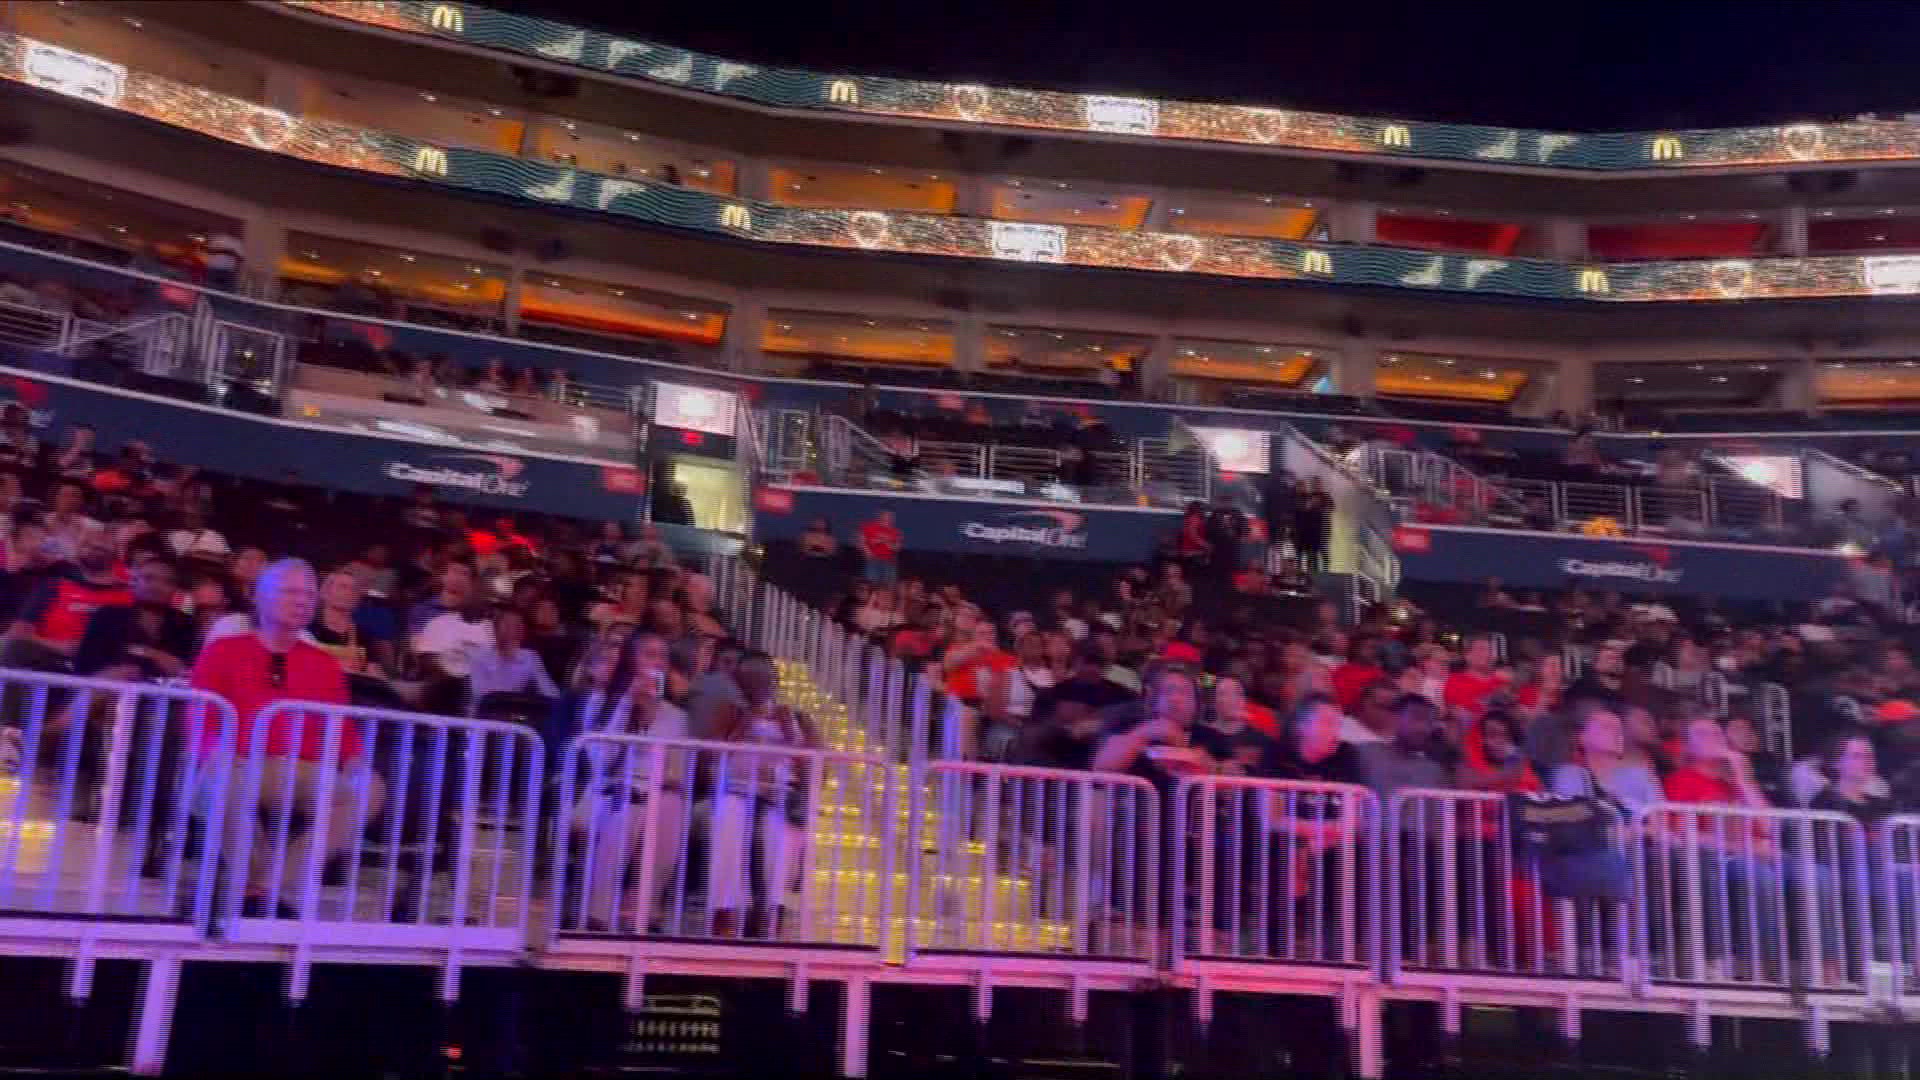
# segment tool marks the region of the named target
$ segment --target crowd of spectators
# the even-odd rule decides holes
[[[555,748],[582,730],[640,731],[760,743],[811,745],[811,726],[771,700],[771,663],[736,642],[705,575],[684,566],[656,529],[474,512],[443,502],[424,486],[406,500],[368,500],[284,482],[256,483],[163,463],[138,440],[105,454],[91,429],[78,426],[43,444],[18,405],[0,415],[0,528],[8,539],[0,582],[0,658],[7,667],[119,681],[190,683],[228,696],[248,718],[271,700],[300,698],[512,721],[538,729]],[[88,716],[84,772],[96,776],[112,717]],[[0,765],[22,768],[20,728],[0,728]],[[320,748],[274,746],[269,756],[308,764]],[[266,884],[250,876],[247,903],[260,901]]]
[[[992,760],[1066,768],[1131,770],[1163,783],[1169,759],[1185,770],[1353,782],[1388,796],[1407,787],[1573,794],[1590,779],[1628,811],[1660,799],[1782,806],[1825,805],[1869,818],[1920,802],[1920,679],[1894,613],[1860,600],[1847,584],[1796,618],[1735,617],[1661,598],[1581,591],[1511,593],[1493,581],[1463,609],[1426,611],[1408,599],[1372,607],[1353,623],[1339,604],[1303,593],[1257,596],[1211,586],[1209,567],[1180,545],[1184,526],[1153,563],[1120,571],[1102,591],[1046,590],[1018,609],[990,610],[968,599],[971,582],[902,577],[848,582],[830,613],[907,663],[935,675],[966,708],[965,751]],[[1180,750],[1142,757],[1153,746]]]

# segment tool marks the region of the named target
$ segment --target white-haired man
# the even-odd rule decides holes
[[[254,742],[260,712],[281,700],[343,705],[350,702],[345,674],[336,658],[302,636],[315,614],[319,587],[312,567],[303,560],[287,559],[266,566],[256,584],[254,629],[208,644],[192,669],[192,685],[223,697],[233,705],[239,723],[229,742],[216,717],[208,716],[197,743],[203,759],[219,754],[224,744],[234,747],[234,767],[225,791],[225,856],[246,861],[243,916],[296,918],[314,837],[322,833],[328,855],[344,852],[353,835],[381,808],[385,792],[380,778],[364,768],[365,743],[351,719],[341,721],[329,761],[327,725],[322,716],[295,711],[278,713]],[[287,837],[282,879],[276,888],[271,874],[278,833],[300,823],[306,825]],[[331,773],[336,771],[324,816],[318,803]],[[272,807],[271,824],[255,830],[262,806]]]

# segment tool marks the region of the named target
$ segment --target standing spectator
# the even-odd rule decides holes
[[[892,584],[898,578],[898,560],[904,541],[903,533],[896,527],[892,510],[881,510],[875,518],[862,525],[858,532],[858,546],[865,562],[865,576],[868,581],[884,585]]]
[[[317,822],[325,822],[321,842],[330,857],[345,851],[357,826],[356,807],[364,807],[368,818],[377,813],[385,799],[381,778],[364,768],[364,743],[356,724],[345,718],[334,740],[335,760],[326,761],[327,725],[312,715],[281,713],[265,732],[265,746],[253,744],[256,717],[272,703],[287,700],[343,705],[349,702],[344,672],[333,658],[301,636],[315,614],[318,588],[310,565],[291,558],[267,566],[259,580],[253,631],[221,639],[206,647],[192,669],[192,685],[226,699],[234,708],[239,730],[223,733],[219,718],[209,711],[196,748],[203,759],[231,747],[239,760],[253,767],[232,767],[226,791],[209,793],[226,801],[227,853],[238,858],[250,835],[241,912],[248,917],[300,918],[291,901],[299,895]],[[276,828],[255,828],[263,809],[273,812],[289,834],[283,852],[276,852]],[[344,774],[333,784],[330,806],[318,806],[326,770],[338,768]],[[282,854],[283,878],[276,891],[271,878],[276,854]],[[293,817],[304,818],[307,827],[295,831]]]
[[[743,929],[750,935],[778,936],[786,916],[795,860],[806,842],[799,824],[805,820],[804,791],[796,785],[797,762],[790,756],[741,752],[727,755],[714,805],[708,883],[713,935],[728,938]],[[771,658],[762,652],[742,658],[736,676],[742,695],[741,704],[725,709],[716,736],[723,742],[792,749],[816,748],[820,743],[807,717],[776,700],[777,679]],[[757,855],[764,886],[763,895],[743,923],[739,915],[749,898],[748,869],[751,855]]]
[[[1329,540],[1333,503],[1318,477],[1308,477],[1295,502],[1295,513],[1292,531],[1296,550],[1307,568],[1311,569],[1322,564]]]

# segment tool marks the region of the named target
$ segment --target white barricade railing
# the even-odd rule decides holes
[[[226,874],[221,906],[230,937],[276,939],[275,921],[298,920],[304,941],[326,937],[315,931],[335,926],[334,940],[349,943],[409,943],[467,933],[503,949],[522,943],[532,897],[545,752],[537,734],[516,724],[292,701],[270,705],[247,727],[227,794]]]
[[[1661,803],[1641,810],[1630,838],[1636,880],[1636,940],[1647,965],[1641,976],[1650,984],[1725,987],[1796,992],[1864,993],[1867,984],[1870,926],[1867,836],[1858,821],[1837,813],[1739,808],[1719,805]]]
[[[588,734],[570,742],[563,756],[550,887],[550,916],[557,933],[737,939],[788,944],[881,946],[902,883],[892,873],[902,825],[888,765],[875,756],[766,745]]]
[[[1396,794],[1388,822],[1388,877],[1393,898],[1386,963],[1390,978],[1406,972],[1470,973],[1548,978],[1625,979],[1630,945],[1628,905],[1621,900],[1552,898],[1538,862],[1516,851],[1516,834],[1505,794],[1448,790],[1407,790]],[[1626,822],[1615,820],[1606,824],[1607,847],[1593,855],[1613,858],[1621,887],[1626,886]]]
[[[1184,909],[1174,913],[1175,955],[1179,960],[1229,960],[1372,968],[1378,953],[1380,922],[1363,914],[1380,911],[1379,806],[1373,792],[1356,786],[1206,775],[1184,781],[1175,794],[1172,896]]]
[[[1156,791],[1145,780],[1125,775],[941,760],[928,766],[909,818],[914,832],[927,832],[914,865],[909,943],[916,951],[1042,953],[1151,962],[1158,958],[1168,913],[1161,884],[1162,816]]]
[[[0,669],[0,910],[48,915],[115,916],[205,923],[215,860],[208,857],[222,828],[222,804],[201,801],[202,793],[224,789],[235,727],[233,710],[225,701],[200,691]]]
[[[1870,885],[1878,922],[1873,954],[1874,966],[1871,970],[1884,975],[1873,989],[1882,1002],[1900,1005],[1903,1011],[1920,1003],[1920,814],[1903,814],[1884,819],[1875,830]]]

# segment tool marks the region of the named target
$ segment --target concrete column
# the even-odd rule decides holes
[[[953,213],[956,217],[985,218],[991,216],[991,204],[990,183],[986,177],[975,174],[961,173],[950,177],[955,187],[955,200]]]
[[[297,69],[276,63],[266,69],[264,87],[264,103],[267,107],[296,116],[303,115],[306,110],[307,92],[309,81],[306,75]]]
[[[1563,217],[1554,217],[1545,222],[1545,246],[1547,257],[1555,261],[1573,263],[1585,261],[1588,256],[1586,223],[1580,220]]]
[[[511,336],[518,334],[526,270],[524,263],[519,257],[514,257],[507,272],[502,314],[503,324],[506,333]]]
[[[736,176],[736,194],[743,199],[764,202],[771,200],[771,165],[765,158],[749,156],[739,160]]]
[[[1336,393],[1359,398],[1371,398],[1376,396],[1375,383],[1380,351],[1372,342],[1360,337],[1349,337],[1343,342],[1332,366]]]
[[[1141,227],[1143,231],[1154,232],[1163,232],[1169,229],[1169,212],[1171,205],[1171,196],[1165,189],[1152,189],[1147,193],[1150,199],[1149,208]]]
[[[1553,404],[1548,411],[1555,409],[1563,410],[1574,419],[1595,414],[1593,364],[1591,357],[1582,355],[1562,358],[1555,373]]]
[[[1784,373],[1779,385],[1779,407],[1813,414],[1819,410],[1818,375],[1819,363],[1812,353],[1783,360]]]
[[[1151,343],[1140,359],[1139,383],[1143,398],[1152,401],[1171,400],[1171,378],[1175,341],[1172,334],[1163,332],[1154,335]]]
[[[956,371],[969,372],[980,372],[986,370],[986,336],[989,332],[986,317],[976,312],[964,312],[953,320],[954,348],[953,366]]]
[[[1780,250],[1783,255],[1794,257],[1804,257],[1808,250],[1808,208],[1803,205],[1795,205],[1787,208],[1783,213],[1780,220]]]
[[[244,255],[242,270],[243,286],[245,280],[251,280],[253,286],[252,295],[271,300],[277,297],[279,284],[279,264],[287,250],[287,230],[268,208],[260,208],[249,212],[241,223],[242,240]]]
[[[722,341],[726,369],[737,372],[756,372],[763,369],[763,349],[767,315],[767,307],[764,301],[752,295],[742,295],[734,301],[729,311]]]
[[[1333,242],[1362,245],[1374,243],[1377,235],[1376,227],[1378,208],[1374,203],[1354,200],[1342,200],[1331,204],[1326,211],[1329,233]]]

